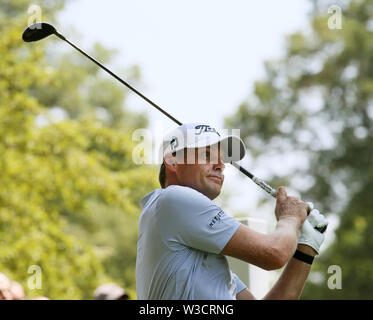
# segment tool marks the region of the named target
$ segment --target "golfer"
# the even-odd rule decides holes
[[[314,228],[327,224],[325,217],[316,210],[312,210],[307,218],[307,204],[294,197],[288,196],[283,186],[278,189],[275,212],[277,223],[274,232],[270,234],[261,234],[245,226],[227,214],[212,201],[219,195],[223,184],[225,163],[241,160],[245,154],[245,148],[241,139],[235,136],[222,136],[213,128],[204,124],[184,124],[165,137],[162,149],[163,161],[159,176],[161,188],[153,191],[141,200],[143,210],[140,218],[137,248],[136,281],[138,299],[226,300],[243,299],[256,299],[242,282],[229,268],[226,256],[231,256],[269,271],[286,266],[279,279],[263,299],[298,299],[310,271],[313,258],[318,253],[325,236]]]

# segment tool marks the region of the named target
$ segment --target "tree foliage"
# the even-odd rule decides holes
[[[272,173],[272,185],[285,184],[301,191],[303,198],[314,202],[322,212],[339,214],[340,220],[335,241],[317,260],[314,270],[318,270],[325,276],[321,284],[309,282],[304,292],[303,298],[321,298],[368,299],[373,297],[373,259],[371,254],[373,245],[373,219],[371,213],[373,199],[370,195],[373,184],[373,37],[373,2],[368,0],[344,2],[342,14],[342,29],[329,29],[328,22],[332,15],[327,10],[335,2],[325,1],[315,1],[309,30],[296,32],[287,38],[285,54],[283,58],[265,63],[265,77],[255,83],[253,93],[226,122],[230,127],[239,128],[255,160],[287,161],[289,155],[297,155],[298,163],[288,175],[280,177]],[[330,290],[327,286],[327,270],[329,265],[339,265],[342,269],[342,290]]]
[[[13,279],[22,283],[28,296],[45,295],[54,299],[68,299],[91,298],[94,289],[104,281],[114,280],[134,291],[134,269],[136,254],[137,223],[140,210],[138,201],[147,192],[157,187],[157,175],[154,168],[135,165],[132,160],[132,130],[138,126],[146,126],[146,117],[129,111],[123,105],[128,94],[90,64],[71,53],[66,53],[55,47],[48,47],[42,42],[28,46],[20,39],[25,26],[28,1],[13,1],[0,1],[4,18],[0,24],[0,152],[0,270]],[[34,264],[42,268],[42,290],[33,290],[28,287],[28,268]],[[52,21],[56,12],[62,8],[64,1],[39,1],[45,13]],[[105,61],[110,61],[111,51],[96,45],[92,50]],[[131,79],[139,78],[138,67],[132,67]]]

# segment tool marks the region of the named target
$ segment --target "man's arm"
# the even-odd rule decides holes
[[[299,299],[305,283],[311,269],[311,265],[295,258],[291,258],[279,279],[273,287],[263,299]],[[320,233],[318,229],[326,227],[328,223],[324,216],[317,210],[312,210],[307,219],[303,224],[299,236],[297,250],[309,256],[313,257],[318,254],[321,246],[324,240],[324,234]],[[251,300],[256,298],[246,289],[237,294],[236,299]]]
[[[279,299],[288,300],[299,299],[303,289],[306,280],[308,276],[311,269],[311,265],[301,261],[294,258],[291,258],[280,277],[276,283],[263,299],[264,300],[281,300]],[[237,300],[257,300],[247,288],[237,294],[236,297]],[[300,244],[297,248],[300,251],[313,257],[316,253],[313,249],[305,245]]]
[[[299,229],[307,216],[307,205],[296,198],[292,197],[288,197],[284,188],[280,187],[277,193],[277,200],[275,213],[278,220],[275,231],[269,235],[256,232],[242,224],[223,249],[221,253],[225,255],[231,256],[255,265],[266,270],[272,270],[282,268],[295,252],[298,236]]]
[[[279,280],[273,288],[265,297],[265,299],[299,299],[305,283],[311,269],[311,265],[305,262],[292,258],[289,262]],[[318,231],[327,227],[328,223],[325,217],[316,210],[312,210],[309,215],[306,221],[304,222],[300,231],[300,236],[298,240],[298,250],[307,255],[313,257],[318,254],[321,246],[324,240],[324,234]],[[312,203],[310,207],[313,207]]]
[[[309,274],[311,269],[311,265],[302,261],[298,260],[292,257],[285,268],[280,277],[274,286],[267,294],[263,299],[266,300],[276,300],[280,299],[287,300],[293,300],[298,299],[301,295],[304,285]],[[312,248],[305,245],[299,244],[297,249],[302,252],[311,256],[315,256],[316,252]]]
[[[268,235],[257,232],[243,225],[241,225],[224,248],[221,253],[225,255],[231,256],[257,266],[266,270],[274,270],[282,268],[293,254],[296,248],[296,244],[298,236],[299,223],[296,219],[284,218],[278,222],[275,231]]]

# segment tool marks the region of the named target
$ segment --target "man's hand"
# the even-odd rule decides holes
[[[308,205],[295,197],[288,196],[284,187],[279,187],[277,194],[277,199],[275,213],[277,220],[288,218],[293,218],[299,220],[299,228],[307,217],[307,209]]]
[[[323,242],[325,237],[324,233],[320,233],[316,228],[320,228],[324,227],[328,225],[328,221],[326,220],[325,216],[321,214],[317,209],[313,209],[308,216],[306,220],[303,224],[300,230],[300,235],[298,240],[298,244],[302,244],[314,249],[313,255],[317,255]],[[313,207],[312,203],[308,203],[311,209]],[[307,254],[311,254],[308,251]]]

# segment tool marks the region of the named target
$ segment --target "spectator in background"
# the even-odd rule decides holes
[[[100,286],[95,290],[94,295],[94,299],[97,300],[127,300],[130,298],[129,297],[124,289],[118,285],[114,283],[108,283]]]
[[[17,282],[13,281],[10,282],[9,290],[12,296],[12,300],[24,300],[25,298],[25,296],[23,288],[21,284]]]
[[[11,281],[2,273],[0,273],[0,300],[12,300],[12,295],[10,289]]]
[[[23,300],[25,297],[23,288],[21,284],[17,282],[9,280],[3,273],[0,273],[0,300]]]
[[[23,300],[25,299],[25,295],[24,290],[21,284],[15,281],[12,281],[6,276],[2,273],[0,273],[0,300]],[[42,296],[41,296],[34,298],[30,300],[49,300],[49,298]]]

